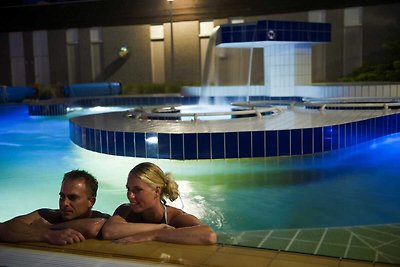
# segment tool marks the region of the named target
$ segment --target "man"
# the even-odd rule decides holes
[[[48,209],[40,209],[25,215],[19,216],[0,224],[0,241],[9,242],[46,242],[52,244],[63,245],[81,242],[88,238],[96,238],[106,220],[111,216],[91,209],[95,203],[98,186],[98,182],[92,175],[85,171],[81,170],[74,170],[65,174],[61,185],[58,210]]]

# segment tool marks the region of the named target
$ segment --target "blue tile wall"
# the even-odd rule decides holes
[[[318,153],[323,152],[323,146],[322,142],[323,136],[322,127],[317,127],[319,128],[313,128],[313,153]]]
[[[324,152],[331,151],[332,149],[332,137],[333,127],[331,126],[326,126],[324,127],[323,128],[323,150]]]
[[[351,123],[347,123],[346,125],[345,123],[345,141],[346,147],[352,146],[353,142],[352,130],[352,126]]]
[[[295,129],[290,131],[291,147],[291,155],[301,155],[302,153],[302,131],[299,129]]]
[[[211,148],[212,154],[213,155],[211,155],[213,159],[218,159],[225,158],[225,154],[224,147],[225,149],[224,142],[224,133],[211,133],[211,144],[212,150]]]
[[[252,132],[252,153],[253,153],[252,157],[265,157],[265,132],[263,131],[259,131],[255,132]]]
[[[332,150],[335,150],[339,148],[339,127],[338,125],[334,125],[333,127],[332,125]]]
[[[197,134],[195,133],[192,133],[188,134],[184,134],[184,159],[197,159]]]
[[[396,114],[392,114],[394,115],[389,115],[388,118],[388,122],[389,130],[388,134],[396,133]]]
[[[115,151],[116,155],[123,156],[125,156],[124,133],[125,132],[115,132]]]
[[[329,42],[331,39],[331,27],[329,23],[317,23],[303,22],[263,20],[256,23],[247,23],[234,25],[230,24],[221,26],[218,32],[217,44],[225,43],[240,42],[265,41],[282,41],[305,42]]]
[[[107,137],[107,131],[101,130],[101,136],[100,134],[101,140],[101,153],[108,154],[108,150]]]
[[[116,155],[115,137],[115,132],[111,131],[108,131],[107,134],[108,150],[108,154],[112,155]]]
[[[278,143],[277,145],[278,140],[277,135],[277,131],[266,131],[266,155],[267,157],[276,156],[278,155]]]
[[[171,155],[172,159],[177,159],[182,160],[184,159],[183,146],[183,134],[171,134]]]
[[[146,153],[146,157],[153,158],[158,158],[158,134],[154,132],[147,132],[146,134],[145,132],[145,137]]]
[[[134,137],[134,133],[130,132],[125,132],[125,136],[124,134],[125,140],[125,155],[128,156],[133,157],[137,156],[135,154]]]
[[[251,132],[239,132],[239,157],[242,158],[250,158],[252,153],[251,148],[252,150],[251,136]]]
[[[303,154],[312,154],[313,152],[313,129],[311,128],[305,128],[307,129],[303,129]]]
[[[89,129],[89,150],[94,151],[95,151],[95,130],[93,129]]]
[[[238,133],[236,132],[228,132],[226,133],[225,134],[225,144],[226,158],[237,158],[239,157],[238,150]]]
[[[341,124],[340,126],[339,124],[339,148],[345,148],[346,146],[346,128],[345,124]]]
[[[278,132],[278,155],[281,156],[285,156],[290,155],[290,130],[281,130],[279,131]]]
[[[377,117],[379,118],[375,118],[375,137],[379,137],[383,136],[384,132],[384,121],[382,117]]]
[[[365,141],[365,122],[363,121],[359,121],[357,122],[356,123],[356,130],[357,136],[356,134],[357,142],[355,143],[359,144]]]
[[[211,148],[210,143],[211,145],[211,134],[209,133],[199,133],[198,136],[198,158],[201,159],[210,159],[211,157]]]
[[[146,156],[145,138],[145,133],[135,132],[134,136],[135,142],[135,151],[136,157],[141,157],[145,158]]]
[[[158,136],[158,150],[159,158],[165,159],[169,159],[171,158],[170,141],[171,143],[170,136],[172,135],[164,133],[159,133]]]
[[[400,113],[376,118],[339,125],[311,128],[274,131],[239,132],[215,133],[160,134],[152,132],[148,133],[119,132],[107,131],[82,127],[70,121],[69,126],[70,140],[79,146],[94,151],[113,155],[184,160],[201,159],[246,158],[280,156],[307,154],[326,152],[362,143],[381,136],[391,134],[400,130]],[[152,138],[154,143],[145,141]]]

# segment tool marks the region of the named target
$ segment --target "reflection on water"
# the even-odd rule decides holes
[[[400,135],[396,134],[357,146],[357,147],[308,157],[289,157],[258,159],[178,161],[162,160],[149,160],[161,166],[163,170],[173,173],[180,187],[182,201],[178,200],[171,204],[197,216],[220,232],[280,228],[299,228],[387,223],[400,221],[400,188],[398,156],[400,149]],[[63,173],[75,168],[86,169],[98,178],[100,186],[96,208],[111,214],[119,204],[127,201],[125,189],[126,177],[131,168],[146,159],[113,156],[90,152],[76,146],[69,140],[67,117],[29,117],[23,107],[4,108],[4,105],[0,110],[0,221],[40,207],[57,207],[59,184]],[[14,207],[10,210],[10,203],[24,203]],[[80,113],[86,113],[90,111],[84,110]]]

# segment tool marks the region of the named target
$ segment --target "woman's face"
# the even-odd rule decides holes
[[[127,188],[127,197],[130,203],[130,206],[133,212],[137,212],[137,213],[145,211],[147,209],[152,208],[155,204],[159,202],[158,193],[157,195],[157,190],[151,188],[151,187],[136,176],[132,175],[128,177],[126,188]]]

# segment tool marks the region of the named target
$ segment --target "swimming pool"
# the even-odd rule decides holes
[[[149,160],[160,165],[164,170],[173,172],[181,189],[182,203],[178,199],[174,205],[196,215],[209,224],[218,232],[243,231],[270,229],[305,228],[392,223],[400,221],[400,185],[398,157],[400,149],[400,134],[395,134],[350,148],[315,156],[253,159],[178,161],[164,160]],[[125,191],[126,176],[131,168],[145,159],[139,158],[127,158],[96,153],[85,150],[73,144],[69,139],[68,118],[82,114],[104,111],[100,109],[86,109],[72,112],[65,116],[51,117],[29,117],[26,105],[1,105],[0,113],[0,222],[15,216],[42,207],[57,208],[60,181],[64,172],[77,168],[88,170],[98,178],[100,187],[95,208],[111,214],[121,202],[126,202]]]

